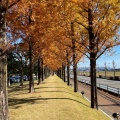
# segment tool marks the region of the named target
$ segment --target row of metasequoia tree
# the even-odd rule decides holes
[[[86,56],[90,59],[90,63],[91,95],[91,108],[98,108],[97,96],[96,75],[96,61],[104,52],[109,51],[115,46],[119,44],[119,33],[120,21],[119,0],[65,0],[18,0],[0,0],[0,120],[8,120],[7,95],[7,80],[6,73],[7,75],[6,60],[6,56],[7,52],[11,51],[16,48],[15,43],[17,44],[18,56],[25,55],[26,53],[29,67],[29,83],[30,81],[29,93],[34,92],[33,69],[34,63],[38,62],[38,76],[39,81],[38,84],[40,84],[40,75],[44,68],[48,68],[54,71],[57,71],[58,75],[62,74],[65,81],[65,66],[67,66],[67,84],[70,85],[69,76],[69,69],[70,65],[73,65],[74,77],[74,92],[78,92],[77,83],[77,74],[76,70],[78,61],[82,59]],[[7,44],[5,43],[7,39]],[[20,60],[22,59],[20,56]],[[23,74],[21,71],[21,75]],[[21,84],[22,86],[22,79]]]

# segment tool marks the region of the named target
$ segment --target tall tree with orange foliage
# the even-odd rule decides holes
[[[30,67],[30,81],[29,92],[34,92],[34,84],[32,75],[33,71],[33,60],[32,56],[34,55],[33,53],[38,49],[41,49],[39,46],[35,48],[38,48],[36,49],[34,49],[37,43],[38,44],[42,44],[40,45],[43,46],[42,43],[38,42],[38,41],[42,39],[40,37],[45,34],[46,30],[45,32],[44,28],[50,25],[50,21],[48,18],[49,21],[46,21],[49,13],[47,13],[47,10],[46,10],[48,6],[44,2],[36,1],[32,1],[22,0],[20,4],[19,3],[17,7],[18,9],[17,11],[16,8],[14,8],[10,11],[12,11],[14,15],[15,14],[17,19],[14,21],[12,22],[17,25],[13,27],[12,27],[14,34],[17,30],[22,38],[23,37],[24,42],[26,41],[29,45],[29,49],[30,63],[29,61]],[[17,13],[19,14],[16,14]],[[43,80],[43,77],[42,78]]]
[[[5,52],[7,47],[6,46],[6,20],[7,10],[9,9],[18,3],[20,0],[13,1],[11,0],[8,2],[8,0],[0,0],[0,77],[1,75],[0,80],[0,107],[1,105],[0,110],[0,119],[3,120],[7,120],[8,118],[8,107],[7,92],[7,62]]]
[[[95,0],[96,1],[90,0],[85,0],[87,1],[81,0],[82,1],[74,0],[73,1],[76,7],[76,11],[78,11],[76,15],[77,16],[74,20],[78,25],[80,28],[79,32],[81,37],[80,38],[80,44],[86,48],[86,53],[84,53],[90,60],[90,65],[91,89],[91,108],[92,108],[96,107],[98,110],[97,90],[96,81],[96,61],[104,52],[108,50],[112,47],[116,45],[120,42],[117,35],[118,31],[120,27],[120,20],[119,1],[117,0],[103,0],[99,1]]]

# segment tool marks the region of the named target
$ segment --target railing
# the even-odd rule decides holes
[[[117,88],[106,85],[99,83],[97,83],[97,88],[98,88],[108,91],[106,92],[111,92],[116,94],[119,95],[120,95],[120,88]],[[90,85],[92,83],[88,80],[80,79],[77,80],[79,81]],[[71,76],[71,78],[72,78],[72,77]]]

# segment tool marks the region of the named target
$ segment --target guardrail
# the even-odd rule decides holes
[[[111,92],[115,94],[120,95],[120,88],[117,88],[110,86],[99,83],[97,83],[97,88],[98,88],[108,91],[106,92]],[[85,83],[89,85],[91,85],[91,82],[89,80],[79,79],[77,80],[84,83]],[[71,78],[72,78],[72,77],[71,76]]]

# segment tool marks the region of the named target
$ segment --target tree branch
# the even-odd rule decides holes
[[[109,48],[111,47],[107,47],[96,57],[96,61],[108,48]]]
[[[75,20],[76,23],[81,25],[82,26],[87,30],[88,30],[88,27],[87,27],[80,22],[79,22]]]
[[[8,6],[8,10],[10,8],[19,2],[21,0],[17,0],[17,1]]]
[[[75,49],[80,52],[84,55],[89,59],[91,58],[86,54],[88,52],[84,51],[86,52],[81,51],[83,50]]]

